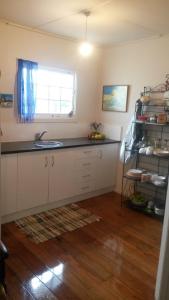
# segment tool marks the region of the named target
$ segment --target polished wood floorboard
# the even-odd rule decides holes
[[[2,226],[2,238],[9,251],[9,257],[7,261],[6,276],[8,295],[7,299],[20,300],[30,299],[69,300],[153,300],[156,274],[158,261],[162,226],[160,222],[126,208],[120,208],[120,196],[114,193],[110,193],[80,202],[80,206],[88,209],[94,213],[102,217],[101,221],[93,223],[75,231],[66,233],[60,237],[37,245],[31,241],[18,229],[14,223],[6,224]]]

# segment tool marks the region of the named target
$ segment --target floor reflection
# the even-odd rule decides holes
[[[65,264],[61,263],[60,264],[53,268],[51,268],[51,272],[53,272],[57,277],[58,275],[60,279],[62,279],[64,270],[64,265]]]
[[[50,269],[50,270],[44,272],[40,275],[36,276],[38,277],[33,277],[30,282],[31,283],[31,287],[35,290],[39,288],[41,285],[45,283],[46,284],[52,280],[54,276],[59,276],[59,279],[62,279],[62,277],[64,269],[64,265],[65,264],[61,263],[55,266],[55,267]]]
[[[35,290],[40,287],[40,286],[42,283],[37,277],[33,277],[35,278],[31,279],[31,285],[34,290]]]
[[[124,246],[122,242],[123,241],[118,240],[120,239],[114,238],[116,239],[109,237],[111,238],[106,239],[104,243],[104,247],[107,248],[107,247],[113,251],[115,256],[118,252],[118,254],[122,254],[124,250]]]

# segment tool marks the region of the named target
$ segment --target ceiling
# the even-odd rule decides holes
[[[141,39],[168,34],[169,32],[169,0],[85,0],[4,0],[0,0],[0,19],[9,21],[21,25],[28,26],[34,29],[41,30],[51,33],[70,38],[81,40],[83,39],[85,30],[85,16],[79,13],[79,12],[85,9],[90,10],[91,14],[88,20],[88,38],[91,42],[103,45],[112,45],[132,41],[137,39]]]

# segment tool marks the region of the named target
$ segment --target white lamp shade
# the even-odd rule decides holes
[[[84,42],[80,45],[79,50],[81,55],[85,57],[89,56],[93,51],[93,46],[88,42]]]

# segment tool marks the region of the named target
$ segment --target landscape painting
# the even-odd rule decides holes
[[[112,85],[110,86],[103,86],[103,92],[102,105],[102,109],[105,111],[111,111],[122,112],[126,112],[127,110],[127,103],[128,89],[128,85]]]
[[[13,94],[8,94],[0,93],[0,107],[8,107],[6,108],[12,107],[13,103]]]

